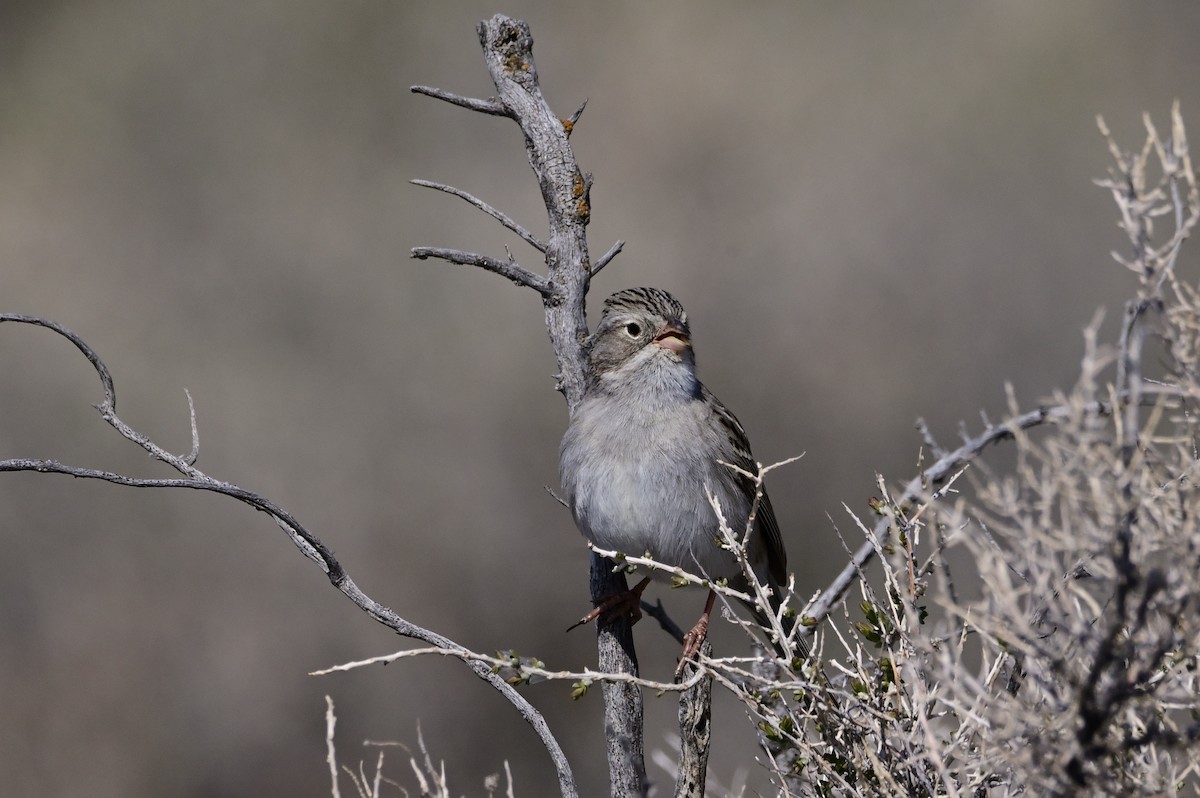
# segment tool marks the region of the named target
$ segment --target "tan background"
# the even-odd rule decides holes
[[[406,183],[420,176],[472,190],[538,231],[544,220],[516,127],[408,94],[412,82],[489,95],[473,27],[494,3],[115,2],[5,3],[0,9],[0,310],[51,316],[86,336],[113,368],[123,418],[174,450],[187,450],[185,387],[199,406],[202,469],[270,496],[323,536],[364,590],[409,618],[483,651],[509,646],[556,666],[581,668],[591,660],[590,632],[561,633],[586,607],[586,553],[565,512],[547,497],[565,417],[535,295],[482,272],[406,258],[416,244],[473,248],[538,266],[529,249],[461,202]],[[1141,111],[1152,110],[1162,126],[1175,96],[1197,136],[1200,5],[1069,2],[842,4],[603,3],[590,6],[512,1],[502,10],[531,22],[545,91],[563,116],[591,98],[573,140],[582,166],[594,173],[592,255],[624,237],[627,251],[596,281],[592,303],[617,288],[649,283],[674,290],[692,315],[702,376],[742,418],[763,461],[807,453],[771,483],[794,567],[804,586],[823,585],[843,561],[828,513],[851,535],[841,503],[863,509],[878,470],[896,481],[913,473],[919,414],[950,440],[960,420],[1002,411],[1006,379],[1027,406],[1074,377],[1083,327],[1099,305],[1117,309],[1130,282],[1106,254],[1121,243],[1108,197],[1090,183],[1108,161],[1092,117],[1103,112],[1124,142],[1138,144]],[[7,794],[118,796],[326,795],[322,694],[338,701],[343,757],[356,763],[363,737],[415,742],[418,722],[458,793],[482,794],[481,778],[511,760],[521,796],[550,794],[553,775],[531,732],[496,695],[454,662],[428,660],[316,679],[307,670],[396,649],[401,643],[346,602],[264,517],[217,496],[140,491],[29,473],[0,477],[0,790]],[[76,352],[44,330],[0,327],[0,457],[39,456],[148,476],[168,476],[99,422],[97,380]],[[599,695],[572,704],[566,685],[526,688],[564,742],[587,796],[604,795]],[[755,773],[749,724],[733,704],[718,704],[712,774],[724,784]],[[637,630],[648,674],[667,676],[675,648],[647,624]],[[675,705],[650,696],[648,748],[664,748]],[[690,623],[701,596],[666,595],[677,617]]]

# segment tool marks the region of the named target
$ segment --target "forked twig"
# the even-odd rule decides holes
[[[199,451],[193,412],[193,450],[186,456],[173,455],[125,423],[116,413],[115,387],[108,368],[92,347],[79,336],[56,322],[19,314],[0,314],[0,322],[19,322],[48,328],[67,339],[87,358],[100,378],[104,394],[102,402],[96,406],[103,419],[123,437],[137,444],[153,457],[180,472],[184,478],[166,479],[141,479],[101,470],[78,467],[42,459],[11,459],[0,461],[0,472],[26,471],[64,474],[79,478],[97,479],[125,486],[143,488],[182,488],[210,492],[228,496],[270,516],[306,556],[318,564],[335,587],[375,620],[401,635],[420,640],[440,649],[462,649],[459,645],[445,637],[410,622],[368,596],[356,585],[327,546],[288,512],[263,496],[235,485],[212,478],[195,467],[193,454]],[[484,662],[466,661],[467,666],[506,698],[535,730],[551,757],[558,772],[562,795],[574,798],[577,794],[572,774],[564,753],[541,714]]]

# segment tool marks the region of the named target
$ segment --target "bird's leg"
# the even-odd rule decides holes
[[[629,616],[632,624],[641,618],[641,611],[640,607],[642,594],[651,581],[651,577],[645,577],[631,589],[608,596],[597,601],[595,608],[566,630],[568,632],[577,627],[584,625],[604,616],[615,618],[625,615]]]
[[[715,591],[710,590],[703,613],[694,627],[685,634],[683,648],[675,675],[678,680],[682,674],[685,662],[694,657],[698,654],[707,634],[710,615],[714,605],[716,597]]]

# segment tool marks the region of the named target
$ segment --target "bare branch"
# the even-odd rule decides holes
[[[584,342],[588,333],[584,303],[591,276],[585,227],[590,219],[589,180],[581,173],[568,139],[570,125],[553,112],[542,93],[532,52],[533,40],[526,23],[497,14],[477,27],[487,67],[497,89],[497,98],[517,122],[525,136],[527,156],[537,179],[547,211],[549,232],[546,282],[548,290],[543,293],[546,326],[558,363],[558,386],[572,415],[582,400],[586,384]],[[640,691],[625,685],[604,685],[611,794],[616,795],[641,795],[646,782],[642,728],[642,697]],[[597,626],[599,669],[606,671],[639,674],[629,621],[621,618],[613,623]],[[613,573],[609,563],[593,554],[590,570],[590,593],[594,602],[629,588],[623,573]]]
[[[192,445],[188,455],[183,458],[186,465],[193,466],[197,462],[199,453],[199,434],[194,403],[190,391],[184,390],[188,401]]]
[[[593,266],[591,270],[590,276],[594,277],[606,266],[622,251],[625,244],[625,240],[618,240],[610,248]]]
[[[918,418],[916,422],[916,428],[920,433],[924,442],[934,456],[939,457],[944,455],[945,451],[937,442],[924,418]]]
[[[340,798],[340,793],[338,781],[338,771],[335,746],[335,735],[336,719],[333,702],[330,696],[326,695],[326,737],[327,755],[326,760],[330,770],[331,780],[331,794],[333,798]]]
[[[448,185],[414,178],[411,183],[420,186],[430,188],[456,196],[468,202],[494,218],[508,229],[516,234],[540,252],[545,253],[547,249],[547,245],[538,239],[531,233],[504,213],[478,198],[466,192]]]
[[[1050,408],[1042,408],[1022,414],[1008,422],[990,428],[973,438],[968,438],[962,446],[944,456],[909,482],[904,491],[893,503],[898,506],[917,498],[930,486],[938,486],[990,445],[1013,436],[1015,432],[1035,427],[1048,421],[1066,417],[1074,410],[1066,405]],[[895,519],[886,517],[879,520],[874,527],[873,536],[856,550],[850,561],[817,599],[805,609],[799,623],[807,629],[812,629],[823,622],[831,610],[854,583],[875,554],[877,549],[887,537]],[[1093,415],[1111,415],[1112,405],[1108,402],[1092,402],[1084,408],[1084,412]]]
[[[384,665],[405,659],[429,656],[441,656],[454,657],[467,662],[476,662],[485,664],[498,672],[507,673],[514,682],[553,681],[600,682],[626,684],[662,692],[684,692],[702,680],[704,674],[694,673],[688,678],[679,682],[666,682],[644,679],[627,673],[595,671],[589,669],[582,671],[555,671],[544,668],[536,660],[511,656],[494,656],[459,647],[428,647],[405,650],[336,665],[310,672],[310,676],[321,676],[339,672],[345,672],[375,665]],[[703,667],[720,667],[726,660],[713,660],[709,658],[701,661]]]
[[[564,126],[568,135],[569,136],[573,131],[575,126],[581,117],[588,103],[588,99],[585,98],[573,114],[566,120],[564,120]]]
[[[430,86],[415,85],[410,87],[410,91],[444,101],[457,106],[489,115],[511,117],[511,113],[500,103],[493,99],[484,100],[462,96]]]
[[[711,704],[712,676],[696,679],[703,672],[692,661],[683,664],[685,681],[695,680],[695,684],[680,696],[679,707],[680,742],[681,746],[678,775],[674,794],[676,798],[704,798],[708,758],[711,733]],[[700,658],[711,658],[712,648],[711,643],[706,641],[701,648]]]
[[[636,685],[605,682],[602,688],[605,703],[604,724],[611,795],[636,796],[645,794],[644,710],[641,691]],[[597,669],[609,673],[622,673],[636,678],[640,672],[629,619],[622,618],[610,623],[597,625]],[[624,572],[613,572],[611,562],[594,553],[590,560],[589,587],[593,602],[629,589]]]
[[[32,316],[19,314],[6,314],[0,313],[0,323],[7,322],[16,322],[45,327],[54,331],[74,344],[90,362],[100,378],[104,394],[104,404],[114,409],[116,405],[115,390],[112,378],[107,367],[99,358],[89,345],[77,335],[59,323],[50,320]]]
[[[543,485],[544,489],[547,493],[550,496],[558,503],[564,507],[569,509],[569,504],[554,492],[548,485]]]
[[[64,474],[80,478],[98,479],[123,486],[146,488],[181,488],[206,491],[229,496],[272,517],[305,555],[316,562],[336,588],[375,620],[403,636],[421,640],[439,648],[458,649],[463,648],[447,638],[410,622],[366,595],[352,580],[327,546],[292,515],[265,497],[232,484],[214,479],[196,468],[183,457],[173,455],[121,420],[115,413],[115,390],[107,367],[89,344],[57,323],[34,317],[0,313],[0,321],[14,321],[46,327],[68,339],[83,353],[100,377],[105,393],[105,401],[97,407],[103,419],[120,434],[184,475],[183,479],[140,479],[110,472],[67,465],[52,460],[14,459],[0,461],[0,472],[23,471]],[[575,798],[577,791],[568,762],[541,714],[484,662],[467,662],[470,669],[504,696],[535,730],[550,755],[558,773],[561,793],[568,798]]]
[[[545,296],[551,291],[544,278],[529,271],[512,260],[504,261],[477,253],[471,253],[453,249],[426,247],[416,247],[411,250],[411,257],[418,259],[436,258],[458,264],[475,266],[500,275],[519,285],[530,288]]]
[[[547,328],[558,362],[561,388],[571,413],[579,403],[585,386],[584,360],[581,343],[588,334],[584,303],[589,281],[586,226],[590,218],[590,200],[585,179],[577,163],[561,118],[552,111],[541,90],[532,51],[533,39],[525,22],[498,15],[479,24],[477,28],[487,67],[497,89],[497,100],[505,107],[525,135],[527,155],[539,185],[547,212],[550,235],[546,255],[547,271],[546,282],[551,290],[543,294]]]
[[[616,567],[620,569],[627,565],[643,568],[649,571],[669,574],[676,585],[687,585],[709,589],[722,595],[752,604],[754,600],[750,594],[711,581],[704,576],[695,574],[677,566],[665,564],[649,556],[629,555],[618,551],[601,549],[589,541],[587,545],[592,552],[609,561],[619,563]],[[717,512],[721,511],[718,503]]]

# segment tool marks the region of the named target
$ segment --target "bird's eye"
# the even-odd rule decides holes
[[[641,326],[634,322],[630,322],[625,325],[624,329],[629,336],[635,338],[641,334]]]

